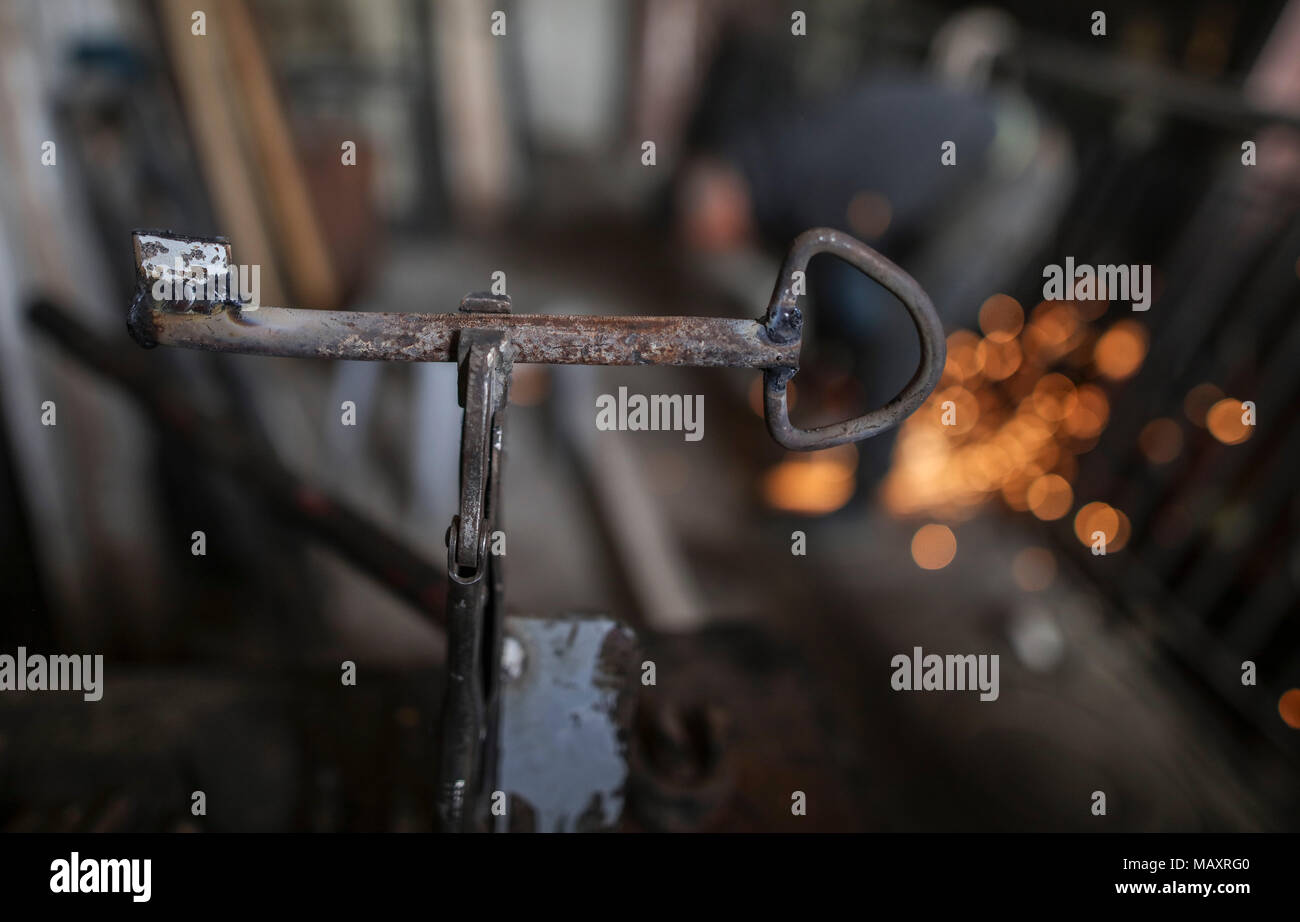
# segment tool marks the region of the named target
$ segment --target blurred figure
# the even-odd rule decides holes
[[[781,94],[771,101],[747,98],[736,89],[766,84],[748,73],[751,68],[772,69],[772,57],[734,42],[725,46],[695,123],[696,153],[682,167],[676,197],[678,232],[691,245],[710,252],[756,243],[781,251],[803,229],[824,225],[847,230],[911,271],[928,291],[947,326],[972,323],[980,303],[1020,269],[1041,232],[1060,211],[1070,183],[1065,144],[1041,126],[1033,110],[1024,101],[899,73],[863,79],[834,96],[808,101]],[[827,408],[827,422],[888,401],[906,384],[920,354],[908,316],[888,293],[844,262],[818,257],[809,266],[809,290],[814,300],[812,341],[842,367],[840,375],[802,375],[800,385],[823,392],[808,403]],[[864,468],[872,480],[885,470],[892,438],[882,437],[863,444]],[[863,384],[864,394],[844,385],[846,371]]]

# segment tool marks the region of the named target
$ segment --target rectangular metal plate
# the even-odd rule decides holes
[[[607,616],[568,614],[550,618],[507,615],[502,653],[500,743],[497,786],[506,795],[507,815],[496,818],[499,831],[578,832],[612,830],[618,823],[623,809],[627,767],[627,748],[638,670],[636,638],[631,629]]]

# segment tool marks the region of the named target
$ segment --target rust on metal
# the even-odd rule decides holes
[[[435,314],[332,311],[264,307],[249,311],[232,304],[206,313],[155,309],[146,297],[133,314],[130,330],[141,345],[173,345],[215,351],[291,357],[404,362],[456,361],[456,340],[463,330],[500,330],[507,333],[516,350],[516,362],[579,365],[663,365],[720,367],[796,367],[798,362],[798,344],[773,344],[759,322],[738,319],[685,317],[605,317],[578,315],[521,315],[469,312]]]
[[[820,449],[873,436],[894,426],[918,408],[938,383],[946,356],[942,326],[927,295],[910,275],[860,241],[834,230],[819,227],[801,234],[793,244],[779,274],[765,317],[760,321],[719,317],[539,315],[509,313],[509,299],[479,292],[467,296],[456,313],[430,314],[308,310],[244,305],[232,300],[156,299],[149,284],[167,270],[165,257],[196,258],[211,272],[230,275],[230,248],[224,238],[195,238],[153,231],[134,234],[139,287],[127,325],[141,346],[174,345],[212,351],[290,357],[403,362],[457,361],[461,333],[495,330],[508,337],[515,362],[577,365],[741,367],[764,371],[766,428],[779,444],[798,451]],[[817,253],[829,253],[849,263],[896,296],[910,314],[920,339],[921,359],[912,380],[892,401],[857,418],[806,431],[790,421],[785,388],[798,370],[803,318],[798,302],[808,261]]]

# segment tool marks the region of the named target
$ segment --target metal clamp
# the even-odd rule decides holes
[[[786,448],[797,450],[817,450],[867,438],[897,425],[920,406],[938,384],[947,356],[942,325],[927,294],[908,273],[860,241],[831,229],[815,228],[802,233],[793,243],[778,277],[764,323],[769,338],[780,344],[797,343],[801,338],[803,317],[797,301],[795,272],[804,272],[811,257],[825,251],[845,261],[894,294],[908,310],[920,338],[921,358],[916,372],[903,390],[885,405],[856,418],[808,430],[795,426],[789,419],[786,387],[798,368],[772,367],[764,370],[766,426],[773,439]]]
[[[509,340],[501,331],[473,330],[461,334],[458,346],[460,357],[460,401],[464,409],[459,513],[454,519],[449,544],[449,566],[473,573],[481,567],[485,554],[491,515],[489,490],[493,464],[498,458],[496,440],[499,436],[501,424],[498,415],[504,404],[505,385],[510,373]],[[458,578],[453,568],[452,578]]]

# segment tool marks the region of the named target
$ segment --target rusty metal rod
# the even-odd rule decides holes
[[[461,331],[481,329],[505,331],[516,351],[515,363],[594,365],[663,365],[716,367],[797,368],[799,341],[781,344],[772,341],[762,323],[745,319],[697,317],[480,314],[466,312],[433,314],[390,312],[321,311],[271,307],[248,310],[235,305],[209,305],[210,312],[160,310],[147,295],[135,299],[128,324],[135,339],[143,345],[172,345],[214,351],[285,357],[412,362],[456,361],[456,340]]]
[[[301,358],[389,361],[455,361],[461,332],[489,329],[507,336],[517,363],[597,365],[653,365],[754,368],[763,370],[766,426],[776,442],[793,450],[816,450],[867,438],[894,427],[919,407],[938,384],[947,355],[942,325],[927,295],[910,275],[862,242],[831,228],[813,228],[796,237],[781,269],[763,321],[709,317],[517,315],[481,306],[493,298],[469,294],[458,313],[435,314],[322,311],[250,306],[256,295],[232,296],[232,282],[244,274],[235,270],[229,242],[222,238],[191,237],[168,231],[135,231],[133,238],[139,284],[127,324],[136,341],[147,347],[166,344],[212,351]],[[921,359],[911,380],[892,401],[857,417],[806,431],[789,420],[786,387],[798,370],[803,317],[798,298],[806,291],[806,266],[817,253],[832,254],[867,275],[897,297],[911,317],[920,341]]]

